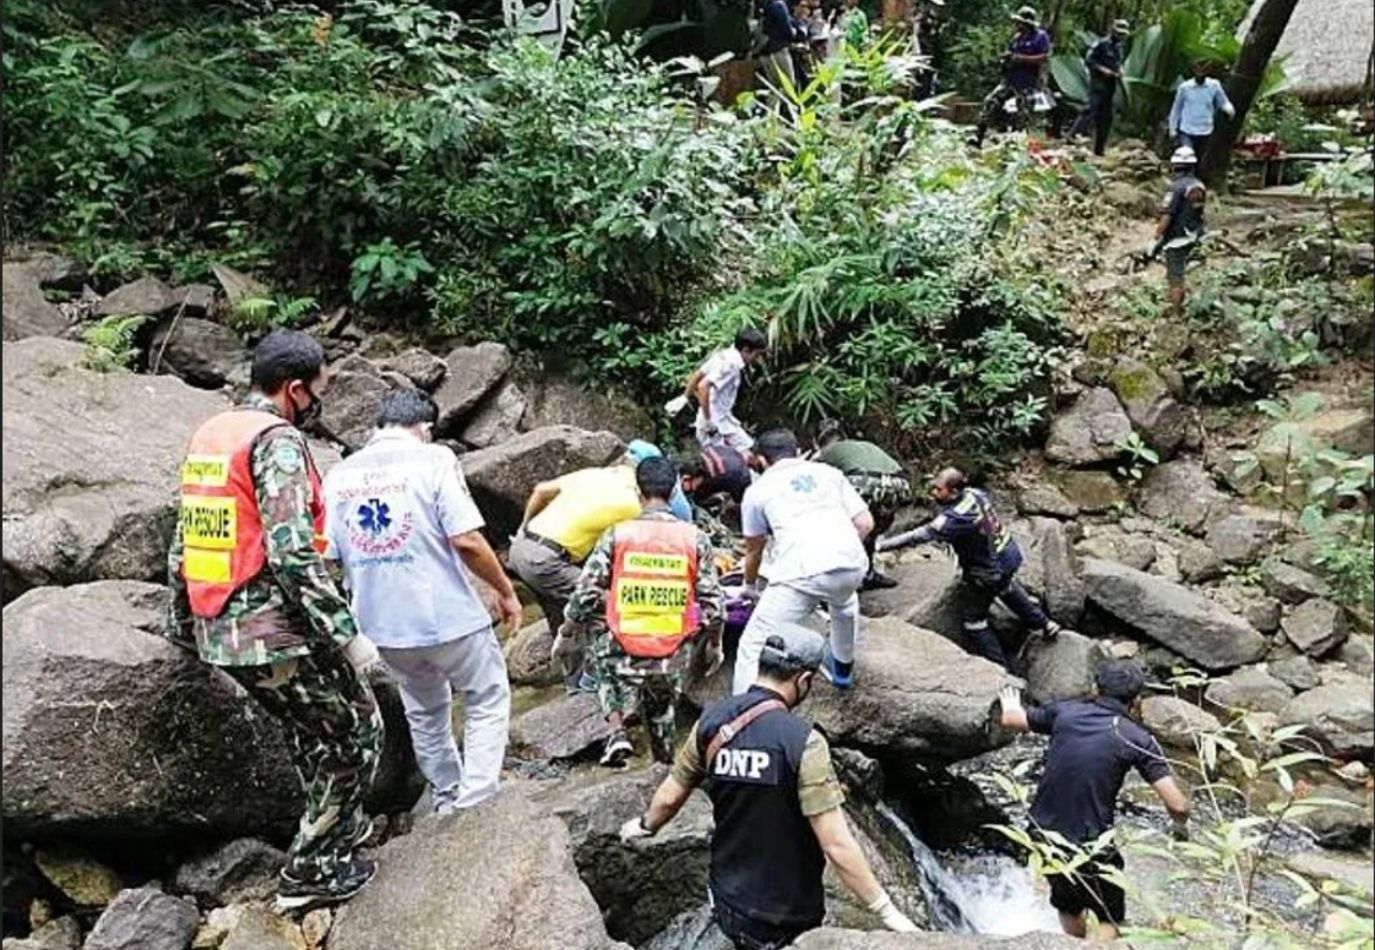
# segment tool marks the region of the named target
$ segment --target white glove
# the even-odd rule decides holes
[[[903,913],[895,906],[886,892],[880,891],[880,896],[867,906],[870,911],[879,916],[884,926],[891,931],[902,933],[918,932],[917,926]]]
[[[723,664],[724,658],[724,654],[721,646],[717,643],[709,642],[706,648],[706,665],[705,678],[709,678],[717,672]]]
[[[1023,709],[1020,691],[1016,686],[1010,685],[1005,687],[1000,691],[999,698],[1002,711],[1019,710]]]
[[[343,649],[344,657],[359,674],[363,674],[381,663],[381,659],[378,649],[369,638],[358,632]]]
[[[652,837],[654,833],[645,827],[642,816],[627,820],[620,828],[619,835],[621,842],[627,843],[635,839]]]
[[[688,399],[686,395],[680,395],[664,403],[664,411],[671,417],[677,416],[688,404]]]
[[[565,620],[557,630],[551,649],[551,658],[559,659],[576,654],[581,643],[582,627]]]

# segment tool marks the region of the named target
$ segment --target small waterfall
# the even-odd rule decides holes
[[[906,841],[927,905],[931,923],[936,929],[952,932],[1016,936],[1039,930],[1059,932],[1058,917],[1044,895],[1036,891],[1031,873],[1019,863],[1004,855],[986,854],[960,861],[959,870],[948,869],[890,806],[881,801],[876,803],[876,811]]]

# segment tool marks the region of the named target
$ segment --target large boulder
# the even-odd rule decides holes
[[[42,289],[40,273],[30,263],[6,261],[0,268],[0,295],[3,301],[3,339],[7,341],[37,336],[56,337],[68,327],[68,321],[60,309],[45,298]]]
[[[179,302],[170,287],[156,278],[144,277],[123,285],[103,297],[94,308],[93,315],[98,317],[136,315],[155,315],[174,307]]]
[[[1070,699],[1087,698],[1094,690],[1096,669],[1109,657],[1109,651],[1103,642],[1066,630],[1053,640],[1048,641],[1040,637],[1028,638],[1023,655],[1028,696],[1038,703],[1043,704]]]
[[[1212,522],[1208,527],[1206,541],[1221,560],[1229,564],[1244,565],[1256,562],[1279,537],[1282,531],[1282,523],[1275,513],[1259,509],[1248,509],[1235,512]]]
[[[458,435],[458,425],[500,381],[511,367],[512,359],[510,352],[503,344],[485,341],[474,346],[459,347],[450,352],[446,358],[447,370],[442,383],[433,395],[441,413],[435,428],[438,435]]]
[[[510,681],[513,685],[534,686],[545,686],[554,685],[562,681],[562,671],[551,655],[554,637],[546,620],[542,619],[524,627],[505,644],[503,651]]]
[[[237,333],[222,324],[205,319],[184,317],[162,321],[155,330],[150,347],[150,369],[174,374],[194,386],[210,389],[218,389],[237,376],[243,375],[251,357]]]
[[[3,344],[3,505],[5,528],[3,536],[4,596],[8,600],[27,587],[111,578],[154,579],[165,577],[167,551],[175,526],[179,468],[192,433],[204,420],[230,405],[222,396],[190,387],[176,378],[140,376],[122,372],[103,374],[80,367],[86,349],[79,344],[46,337]]]
[[[863,621],[856,650],[856,688],[844,692],[820,685],[800,711],[823,729],[834,744],[860,748],[878,756],[912,756],[935,761],[957,761],[1006,745],[1012,736],[994,725],[992,713],[1000,688],[1013,681],[998,665],[966,653],[941,635],[891,617]]]
[[[540,761],[573,760],[595,756],[610,733],[596,696],[590,693],[580,693],[572,695],[562,695],[522,713],[511,722],[510,740],[514,753]]]
[[[401,374],[411,381],[415,386],[428,392],[432,392],[441,384],[448,373],[449,368],[447,363],[437,356],[422,348],[412,348],[377,361],[380,369]]]
[[[1127,497],[1126,490],[1109,472],[1098,470],[1064,470],[1056,473],[1053,478],[1064,496],[1080,511],[1091,514],[1107,512],[1124,504]]]
[[[1320,741],[1331,754],[1340,757],[1368,757],[1375,746],[1375,709],[1368,680],[1353,678],[1330,682],[1299,694],[1286,705],[1280,715],[1281,725],[1303,725],[1307,734]]]
[[[1090,559],[1084,562],[1083,573],[1088,600],[1137,632],[1212,671],[1226,670],[1256,662],[1264,656],[1268,646],[1266,640],[1241,618],[1185,587],[1135,569],[1109,561]]]
[[[647,437],[654,429],[654,423],[649,413],[635,400],[620,393],[595,391],[558,376],[520,374],[520,383],[527,397],[524,427],[530,429],[558,425],[569,425],[592,431],[607,430],[626,441]]]
[[[188,950],[198,928],[199,916],[194,905],[149,886],[122,891],[100,917],[83,945],[83,950]]]
[[[1277,422],[1259,437],[1255,450],[1263,471],[1272,484],[1279,485],[1284,481],[1286,463],[1293,467],[1300,459],[1326,449],[1334,449],[1358,456],[1375,452],[1375,422],[1369,409],[1330,409],[1305,418]]]
[[[512,784],[487,803],[452,814],[419,818],[410,834],[392,840],[378,852],[378,872],[370,886],[340,909],[329,937],[329,950],[608,950],[626,947],[609,938],[599,907],[579,877],[573,858],[569,833],[563,822],[529,799],[521,786]]]
[[[1209,703],[1227,710],[1242,709],[1252,711],[1279,713],[1294,696],[1294,690],[1284,682],[1274,676],[1262,664],[1243,668],[1225,677],[1211,681],[1205,692],[1205,698]]]
[[[381,399],[400,384],[409,385],[408,380],[398,374],[383,374],[376,365],[362,358],[351,356],[337,366],[328,391],[323,398],[320,425],[331,436],[353,451],[359,449],[367,442],[376,426],[377,410]]]
[[[1077,626],[1082,618],[1085,600],[1085,589],[1080,576],[1080,565],[1064,525],[1056,520],[1047,518],[1032,518],[1034,546],[1039,558],[1043,576],[1043,585],[1040,591],[1043,606],[1051,618],[1066,626]]]
[[[1212,478],[1200,463],[1192,459],[1177,459],[1151,468],[1141,483],[1138,506],[1142,513],[1159,520],[1174,523],[1186,531],[1200,532],[1209,521],[1227,513],[1236,505],[1235,501],[1218,489]]]
[[[1163,458],[1171,457],[1185,440],[1188,430],[1189,421],[1187,413],[1174,398],[1165,382],[1156,371],[1146,364],[1133,358],[1123,358],[1114,368],[1109,378],[1111,388],[1122,404],[1130,421]]]
[[[1321,657],[1339,647],[1346,639],[1348,635],[1346,614],[1343,608],[1332,602],[1321,598],[1306,601],[1290,610],[1281,622],[1281,627],[1287,640],[1297,648],[1314,657]]]
[[[1318,575],[1287,563],[1277,558],[1270,558],[1261,564],[1261,583],[1267,592],[1285,604],[1298,604],[1311,598],[1327,597],[1330,592],[1327,582]]]
[[[898,583],[896,587],[862,592],[860,596],[862,613],[866,616],[899,616],[911,623],[954,637],[959,635],[959,623],[954,601],[959,581],[959,568],[945,552],[931,546],[920,546],[905,551],[878,555],[879,569]]]
[[[526,409],[526,400],[519,386],[510,380],[504,381],[476,407],[462,429],[459,439],[468,445],[478,448],[487,448],[514,437],[520,430],[521,421]]]
[[[1070,407],[1052,420],[1045,448],[1045,456],[1053,462],[1074,466],[1093,465],[1116,458],[1122,451],[1121,444],[1132,432],[1131,423],[1118,400],[1109,389],[1099,387],[1088,390],[1080,395]]]
[[[3,608],[3,817],[14,834],[62,834],[118,839],[171,835],[277,835],[292,830],[304,805],[287,733],[231,679],[158,635],[167,610],[165,589],[137,581],[107,581],[67,588],[42,588],[28,592]],[[371,807],[408,806],[414,802],[410,742],[394,686],[376,685],[387,723],[387,740]]]
[[[1142,702],[1141,711],[1142,724],[1163,744],[1179,748],[1192,748],[1198,735],[1217,733],[1221,725],[1216,717],[1192,703],[1174,696],[1147,696]]]
[[[462,466],[468,483],[494,537],[501,537],[515,529],[520,523],[527,498],[537,484],[577,469],[603,465],[618,459],[625,447],[620,439],[610,432],[590,432],[569,426],[554,426],[532,430],[502,444],[463,455]]]

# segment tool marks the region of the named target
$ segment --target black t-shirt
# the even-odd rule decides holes
[[[1102,37],[1090,49],[1085,58],[1092,84],[1101,89],[1115,88],[1116,78],[1103,75],[1096,67],[1103,67],[1115,71],[1120,71],[1122,50],[1120,42],[1112,37]]]
[[[742,500],[745,490],[751,485],[751,474],[746,457],[730,446],[720,444],[701,450],[701,460],[708,474],[697,494],[707,496],[723,492],[728,494],[738,503]]]
[[[1128,771],[1133,768],[1150,784],[1170,775],[1170,769],[1158,742],[1148,731],[1129,717],[1126,706],[1117,700],[1101,696],[1091,701],[1066,701],[1026,711],[1030,730],[1051,736],[1044,772],[1031,811],[1031,818],[1042,828],[1052,830],[1079,844],[1091,841],[1114,825],[1116,801]]]
[[[1206,201],[1206,186],[1193,174],[1182,174],[1174,179],[1161,205],[1161,212],[1170,215],[1170,222],[1165,235],[1168,240],[1189,236],[1200,237],[1204,230],[1204,208]],[[1190,194],[1196,195],[1194,199],[1190,199]]]

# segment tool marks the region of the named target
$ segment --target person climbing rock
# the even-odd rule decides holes
[[[167,636],[238,681],[290,734],[306,799],[305,810],[278,877],[278,905],[283,911],[343,900],[359,892],[374,877],[375,863],[355,852],[372,830],[362,805],[375,777],[383,736],[383,722],[364,671],[377,661],[377,650],[359,631],[349,603],[330,576],[322,556],[325,508],[321,479],[301,430],[317,418],[330,381],[323,349],[316,339],[300,331],[274,330],[257,345],[252,356],[249,393],[238,407],[213,416],[193,434],[181,471],[181,512],[168,559],[168,580],[172,595]]]
[[[713,496],[725,495],[738,504],[742,499],[753,478],[749,455],[723,443],[702,449],[698,454],[681,457],[677,462],[680,473],[683,490],[695,502],[705,505]]]
[[[979,121],[970,143],[976,147],[982,146],[988,127],[999,119],[1009,100],[1015,100],[1019,121],[1024,127],[1033,113],[1032,95],[1040,85],[1042,68],[1051,55],[1051,42],[1048,34],[1040,26],[1036,10],[1029,6],[1022,6],[1012,15],[1015,31],[1002,58],[1003,72],[1002,80],[984,100]]]
[[[1050,639],[1059,634],[1060,626],[1048,617],[1014,577],[1023,560],[1019,546],[1001,520],[989,496],[981,490],[969,486],[966,473],[954,467],[943,469],[930,485],[930,496],[942,509],[935,518],[911,531],[879,539],[875,548],[881,552],[933,541],[947,543],[953,548],[961,568],[960,605],[961,624],[976,653],[1008,669],[1009,663],[995,633],[990,629],[989,614],[994,600],[1000,600],[1032,631]]]
[[[796,624],[784,623],[771,632],[760,648],[757,678],[744,693],[710,703],[679,750],[669,775],[657,789],[646,812],[622,825],[620,838],[627,842],[654,835],[675,816],[697,786],[702,785],[713,803],[714,821],[710,850],[709,893],[714,919],[736,948],[754,950],[787,946],[802,933],[820,925],[826,911],[822,875],[828,860],[842,883],[892,931],[916,932],[915,924],[897,908],[875,878],[852,833],[842,809],[844,797],[824,735],[792,711],[807,697],[826,650],[822,636]]]
[[[1184,146],[1175,150],[1171,158],[1172,182],[1161,204],[1154,245],[1147,253],[1147,258],[1153,258],[1164,252],[1167,281],[1167,300],[1170,314],[1177,317],[1182,315],[1187,294],[1186,271],[1193,249],[1205,232],[1204,212],[1207,196],[1206,186],[1197,176],[1197,155],[1193,148]]]
[[[767,352],[767,339],[761,331],[747,326],[739,331],[732,346],[716,351],[690,376],[685,388],[685,395],[699,406],[694,430],[699,444],[704,448],[723,443],[742,453],[748,453],[754,443],[752,438],[733,413],[746,368],[761,363]],[[802,29],[805,39],[805,25]]]
[[[846,438],[839,420],[829,419],[822,424],[817,437],[817,450],[813,460],[841,470],[870,510],[875,528],[864,538],[864,547],[869,560],[868,569],[860,590],[893,588],[898,583],[877,571],[874,566],[874,545],[878,537],[891,527],[897,510],[912,501],[911,485],[899,462],[874,443],[863,440]]]
[[[1116,801],[1128,771],[1134,769],[1153,788],[1172,818],[1174,838],[1186,840],[1190,803],[1173,778],[1170,767],[1156,739],[1134,717],[1146,681],[1140,668],[1131,662],[1114,660],[1103,663],[1095,673],[1096,695],[1090,700],[1062,702],[1031,709],[1024,708],[1016,686],[1003,688],[1000,698],[1002,726],[1019,731],[1030,731],[1051,736],[1043,773],[1030,813],[1032,835],[1046,848],[1057,852],[1056,863],[1069,864],[1075,856],[1060,842],[1068,841],[1078,853],[1089,852],[1092,856],[1073,873],[1049,875],[1051,900],[1066,934],[1088,937],[1087,912],[1099,919],[1097,939],[1114,940],[1125,919],[1125,893],[1110,877],[1124,869],[1123,857],[1113,844],[1095,848],[1096,841],[1114,826]]]
[[[677,705],[696,638],[705,631],[709,673],[719,667],[723,596],[716,574],[711,543],[695,526],[678,521],[668,509],[668,500],[678,479],[674,465],[663,457],[648,457],[636,467],[635,476],[643,508],[639,515],[605,531],[586,560],[580,579],[565,608],[566,626],[581,627],[590,638],[599,701],[611,731],[600,764],[617,768],[634,752],[625,728],[625,719],[637,706],[649,733],[652,753],[660,762],[671,760]]]
[[[363,447],[334,468],[324,480],[328,531],[326,558],[342,565],[358,622],[396,676],[418,766],[431,788],[433,809],[442,813],[477,804],[497,793],[508,734],[511,695],[502,650],[473,578],[478,577],[497,593],[498,618],[512,630],[520,625],[521,605],[512,584],[481,531],[485,523],[468,490],[457,457],[447,448],[429,443],[439,412],[434,400],[418,389],[396,389],[383,397],[378,407],[375,434]],[[461,757],[453,733],[453,696],[462,696],[464,733]]]
[[[862,540],[873,530],[873,516],[850,482],[833,467],[799,458],[797,437],[788,429],[774,429],[760,435],[756,449],[767,469],[746,492],[742,506],[742,528],[747,548],[742,574],[748,590],[756,593],[767,544],[769,559],[764,573],[768,581],[740,639],[734,671],[733,693],[744,693],[755,679],[759,652],[767,636],[782,624],[801,622],[823,603],[830,614],[831,637],[822,672],[837,688],[853,686],[854,647],[859,623],[858,589],[869,567]]]
[[[1068,133],[1070,139],[1086,133],[1091,125],[1094,131],[1094,154],[1100,156],[1104,154],[1112,123],[1114,99],[1122,72],[1123,53],[1122,42],[1130,34],[1130,23],[1122,18],[1114,22],[1111,32],[1096,41],[1083,59],[1090,78],[1088,101]]]

